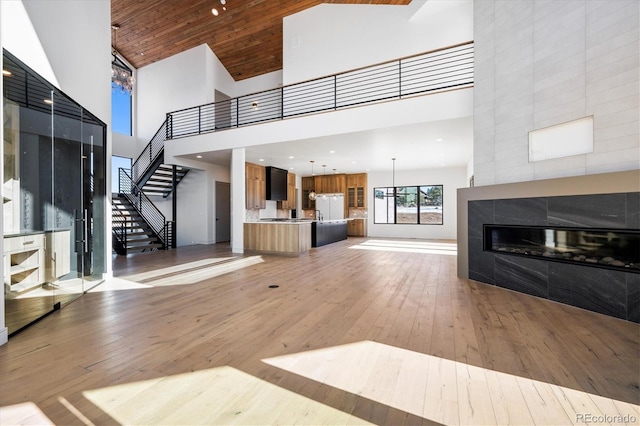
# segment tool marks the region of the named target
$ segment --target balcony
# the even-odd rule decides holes
[[[338,74],[239,97],[219,102],[202,105],[167,113],[166,139],[175,139],[309,115],[330,111],[343,110],[393,100],[412,98],[424,95],[473,87],[473,41]]]

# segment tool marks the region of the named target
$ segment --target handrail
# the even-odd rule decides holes
[[[142,151],[131,167],[131,176],[134,182],[139,182],[140,178],[144,176],[150,169],[158,158],[164,151],[164,143],[167,138],[167,121],[165,120],[147,145]]]
[[[155,235],[163,245],[163,248],[167,248],[170,243],[167,233],[167,222],[165,217],[155,205],[134,182],[125,169],[119,168],[120,189],[121,193],[126,197],[151,228]]]
[[[340,73],[216,102],[183,109],[167,113],[165,139],[172,139],[292,117],[384,101],[473,86],[474,50],[473,40],[456,45]]]

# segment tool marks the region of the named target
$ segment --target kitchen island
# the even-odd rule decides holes
[[[244,222],[244,248],[248,251],[259,251],[264,252],[291,255],[298,255],[309,251],[311,247],[312,233],[311,228],[312,224],[310,220],[267,220],[269,221],[251,222]]]
[[[318,247],[347,239],[347,229],[348,219],[340,219],[336,220],[318,221],[313,221],[311,232],[311,247]]]

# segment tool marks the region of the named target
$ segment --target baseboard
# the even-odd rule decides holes
[[[6,327],[2,327],[4,328],[0,329],[0,346],[6,344],[8,341],[8,330]]]

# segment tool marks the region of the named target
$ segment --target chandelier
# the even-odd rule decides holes
[[[135,81],[132,69],[125,64],[120,57],[116,49],[117,37],[117,31],[120,27],[116,23],[112,27],[114,35],[114,41],[112,49],[111,79],[113,87],[127,93],[131,93]]]

